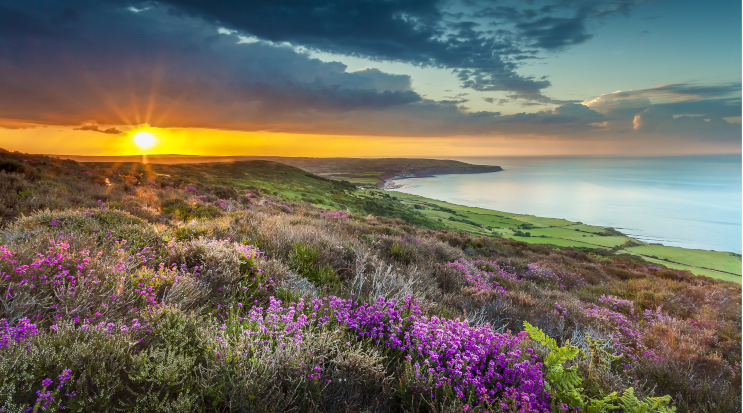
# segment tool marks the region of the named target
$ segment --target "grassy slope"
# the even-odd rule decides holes
[[[109,175],[116,171],[130,173],[152,173],[169,176],[174,179],[182,179],[198,182],[206,186],[216,186],[233,187],[240,191],[275,195],[290,201],[302,201],[317,206],[367,215],[370,214],[392,218],[399,218],[419,226],[432,229],[441,228],[441,224],[419,212],[397,202],[387,199],[371,199],[353,185],[344,181],[327,179],[309,173],[295,167],[271,161],[256,160],[231,163],[169,164],[155,164],[145,165],[133,163],[86,163],[85,165],[98,170],[104,175]]]
[[[502,212],[473,207],[468,207],[397,192],[373,191],[366,195],[388,194],[406,204],[428,205],[425,209],[420,210],[422,214],[441,221],[449,230],[465,231],[471,234],[484,235],[498,234],[502,236],[533,244],[546,244],[561,247],[568,247],[592,249],[610,249],[618,253],[630,253],[651,262],[665,265],[671,268],[688,270],[695,274],[741,283],[741,259],[732,253],[689,249],[645,244],[629,237],[615,234],[608,234],[606,229],[560,219],[546,218]],[[524,233],[529,232],[531,236],[516,236],[514,230],[519,230]],[[435,208],[436,206],[455,212],[455,214]],[[524,224],[529,224],[535,228],[523,228]],[[450,221],[451,217],[459,221]],[[486,228],[492,227],[492,232]],[[461,221],[472,221],[467,223]]]
[[[302,197],[311,190],[320,201],[362,210],[382,208],[408,219],[420,219],[468,232],[494,235],[492,231],[478,226],[476,220],[531,231],[581,230],[581,236],[608,231],[560,220],[505,213],[412,199],[431,206],[419,211],[385,193],[347,189],[350,184],[322,179],[276,163],[240,163],[232,165],[155,167],[130,164],[80,164],[0,151],[0,213],[11,219],[0,232],[4,273],[15,275],[1,278],[0,291],[28,291],[5,296],[0,319],[30,316],[40,331],[29,343],[14,343],[11,356],[0,357],[0,399],[21,404],[0,409],[18,412],[35,404],[45,377],[54,378],[53,395],[71,411],[112,411],[113,405],[127,411],[251,411],[257,406],[286,411],[301,403],[324,403],[317,411],[403,410],[399,403],[427,383],[403,372],[400,353],[369,337],[363,338],[344,327],[303,330],[308,344],[245,357],[247,348],[264,344],[264,337],[243,334],[256,326],[235,323],[235,308],[266,305],[269,296],[292,302],[305,294],[333,295],[369,303],[377,297],[421,297],[425,315],[487,323],[500,330],[520,331],[524,320],[540,327],[561,343],[590,331],[606,341],[608,351],[639,355],[602,368],[587,351],[574,361],[589,397],[598,397],[633,386],[640,395],[671,394],[680,412],[737,412],[740,405],[740,286],[679,271],[655,269],[622,256],[605,256],[443,231],[429,231],[394,220],[368,216],[331,216],[302,202],[288,202],[267,193]],[[15,264],[31,264],[52,244],[70,253],[63,263],[74,273],[83,264],[100,277],[66,294],[44,282],[25,287]],[[331,379],[321,391],[296,371],[317,364]],[[657,320],[621,317],[609,309],[629,302],[634,311],[648,310]],[[258,246],[267,258],[257,262],[238,259],[244,243]],[[623,344],[634,335],[616,329],[616,320],[626,320],[645,340]],[[109,327],[84,330],[72,317],[88,317]],[[539,361],[545,360],[546,350],[529,340],[523,342]],[[504,289],[474,288],[475,280],[503,283]],[[273,286],[257,284],[253,265],[257,265]],[[70,368],[73,378],[62,391],[61,369]],[[185,218],[168,206],[179,205],[199,216]],[[154,288],[151,302],[137,289],[144,284]],[[182,264],[148,279],[157,267]],[[80,265],[79,254],[101,257]],[[437,411],[462,411],[461,405],[450,405]],[[453,260],[468,265],[463,272],[451,265]],[[78,397],[62,395],[74,387]],[[63,268],[54,263],[49,275]],[[229,307],[231,320],[220,314]],[[531,242],[550,238],[523,237]],[[581,242],[552,237],[557,242]],[[386,409],[369,407],[375,401]]]
[[[158,164],[144,165],[132,163],[92,163],[86,164],[110,173],[114,169],[139,173],[148,171],[200,182],[207,185],[232,185],[241,190],[257,190],[292,200],[308,202],[316,206],[362,214],[371,214],[401,219],[427,228],[444,228],[473,235],[498,236],[531,243],[583,249],[608,250],[619,254],[628,253],[671,268],[688,270],[692,273],[741,283],[741,259],[732,253],[688,249],[645,244],[617,233],[607,233],[606,229],[560,219],[540,217],[496,211],[480,208],[463,206],[399,192],[375,190],[357,190],[354,186],[344,182],[345,178],[327,179],[306,172],[300,168],[269,161],[255,160],[229,163],[174,164],[174,165]],[[361,171],[364,163],[341,163],[340,168],[354,168]],[[530,237],[516,235],[516,231],[530,233]],[[409,207],[416,204],[422,205],[423,210]],[[428,164],[422,159],[421,167]]]

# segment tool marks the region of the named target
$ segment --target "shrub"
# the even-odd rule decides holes
[[[18,212],[19,199],[27,198],[32,192],[29,182],[20,173],[8,173],[4,171],[0,171],[0,227],[6,225],[15,217]]]
[[[162,202],[161,207],[162,211],[173,215],[183,221],[189,221],[196,218],[214,218],[222,215],[222,212],[218,208],[211,205],[196,203],[192,205],[180,198],[171,198]]]
[[[337,287],[341,283],[334,269],[320,262],[318,251],[313,246],[300,243],[294,243],[292,247],[288,260],[288,267],[299,275],[306,278],[318,287]]]

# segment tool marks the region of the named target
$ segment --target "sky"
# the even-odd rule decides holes
[[[28,1],[0,0],[0,148],[27,152],[78,155],[118,155],[143,153],[132,138],[143,130],[157,139],[149,154],[406,157],[444,157],[526,155],[667,155],[741,152],[741,3],[736,1],[602,0],[318,0],[292,1],[270,0],[120,0]]]

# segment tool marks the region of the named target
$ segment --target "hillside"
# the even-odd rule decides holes
[[[173,155],[149,155],[147,161],[151,164],[160,165],[165,164],[226,163],[250,161],[263,161],[276,162],[292,166],[323,177],[334,178],[339,178],[357,185],[372,187],[382,187],[383,182],[394,177],[420,177],[444,174],[460,174],[498,172],[502,170],[500,166],[474,165],[452,160],[422,159],[392,158],[369,159],[355,158],[320,158],[298,157],[281,157],[269,156],[265,157],[235,156],[230,157]],[[141,156],[62,156],[61,158],[70,159],[80,162],[97,162],[122,163],[141,162]]]
[[[290,201],[301,201],[317,206],[361,214],[366,214],[402,219],[406,222],[431,229],[444,229],[478,235],[509,238],[533,244],[544,244],[559,247],[572,247],[579,250],[607,255],[632,255],[647,262],[690,271],[695,274],[741,283],[741,259],[731,253],[695,250],[644,244],[615,230],[591,226],[560,219],[537,217],[461,206],[397,192],[385,191],[361,191],[341,177],[332,180],[304,172],[301,168],[264,160],[230,162],[178,164],[107,163],[103,162],[85,164],[102,177],[114,174],[153,174],[172,179],[172,185],[178,185],[178,179],[192,181],[199,190],[214,186],[229,187],[277,196]],[[422,169],[428,160],[413,164]],[[352,160],[340,167],[345,168],[357,161]],[[221,195],[234,198],[236,193]],[[399,164],[407,164],[408,160],[402,160]]]
[[[527,216],[478,216],[479,210],[452,209],[432,201],[404,198],[382,191],[360,191],[350,184],[313,175],[295,167],[264,161],[183,165],[84,163],[0,150],[0,405],[3,411],[289,411],[563,412],[572,411],[739,412],[741,403],[741,285],[700,276],[601,248],[581,250],[501,238],[486,226],[514,226],[514,231],[552,231],[551,238],[566,228],[610,238],[603,229]],[[663,259],[662,251],[628,248]],[[476,218],[490,222],[476,235]]]

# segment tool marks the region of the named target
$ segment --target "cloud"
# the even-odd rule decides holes
[[[0,0],[0,24],[12,16],[13,23],[0,27],[0,118],[51,125],[73,125],[80,130],[114,133],[119,130],[98,125],[131,125],[149,123],[157,127],[189,127],[305,133],[402,136],[452,136],[471,135],[570,136],[572,140],[626,133],[670,133],[688,123],[695,133],[707,134],[714,125],[719,136],[733,136],[721,117],[740,115],[740,84],[710,85],[676,83],[643,90],[605,94],[583,103],[555,101],[541,93],[550,83],[545,77],[518,76],[514,59],[528,52],[515,41],[518,30],[512,17],[513,32],[487,37],[475,23],[450,24],[436,1],[364,2],[356,12],[369,12],[364,18],[353,15],[355,9],[313,0],[295,6],[274,2],[217,2],[210,10],[202,0],[156,2],[79,0],[73,3],[43,0],[27,3]],[[387,73],[372,66],[351,72],[344,63],[314,59],[300,47],[453,69],[464,86],[480,91],[504,91],[527,106],[538,105],[548,107],[534,113],[503,114],[496,111],[471,111],[458,106],[467,101],[458,95],[452,100],[433,101],[415,92],[409,75]],[[576,10],[576,8],[520,11],[524,22],[539,22],[547,13],[556,20]],[[584,12],[586,23],[623,10],[598,2]],[[578,38],[559,30],[557,42],[576,43]],[[523,32],[524,40],[539,47],[540,35]],[[558,26],[558,20],[533,24],[536,31]],[[503,105],[508,99],[486,97],[484,101]],[[653,112],[652,107],[666,109],[672,116]],[[685,115],[705,115],[699,118],[679,120]],[[248,43],[240,39],[248,35],[256,37]],[[285,15],[275,12],[282,7],[287,8]],[[637,114],[640,127],[633,127]]]
[[[571,46],[583,43],[591,39],[593,35],[590,31],[590,26],[599,24],[609,17],[616,15],[628,16],[632,8],[643,0],[577,0],[573,1],[558,1],[541,3],[537,6],[530,2],[528,4],[535,7],[511,6],[502,5],[486,7],[475,12],[472,16],[478,19],[491,19],[490,26],[500,27],[501,32],[506,30],[502,25],[513,24],[513,33],[528,46],[550,51],[563,50]]]
[[[484,25],[472,20],[459,21],[468,16],[461,12],[449,13],[446,8],[467,8],[469,3],[447,2],[440,0],[375,1],[350,3],[340,0],[312,0],[297,2],[270,0],[240,1],[236,0],[215,2],[208,0],[161,0],[159,4],[168,4],[173,12],[199,18],[240,33],[279,44],[285,42],[313,50],[367,58],[374,60],[403,62],[426,67],[448,68],[457,71],[464,87],[480,90],[508,92],[513,99],[535,100],[544,103],[560,103],[545,96],[542,91],[551,85],[548,80],[518,74],[519,62],[535,57],[532,46],[550,50],[559,49],[588,40],[592,36],[586,33],[585,16],[606,13],[607,4],[626,4],[628,1],[605,1],[596,6],[591,2],[579,2],[579,17],[567,18],[556,16],[520,20],[518,28],[501,27],[495,36]],[[127,4],[153,4],[148,0],[133,0]],[[534,40],[527,45],[519,44],[521,37]],[[486,13],[480,13],[473,16],[480,20],[489,18]],[[543,15],[548,8],[527,15]],[[109,0],[114,4],[125,4],[118,0]],[[565,9],[567,3],[558,2]]]
[[[519,10],[512,7],[499,7],[472,13],[462,13],[475,4],[469,1],[417,0],[359,2],[350,7],[345,0],[311,0],[300,2],[269,0],[242,1],[180,0],[82,0],[66,4],[45,0],[35,2],[33,7],[9,0],[0,1],[0,36],[7,40],[17,38],[20,45],[30,38],[68,39],[81,45],[89,42],[108,61],[116,48],[100,48],[103,38],[130,53],[133,45],[142,48],[142,55],[150,54],[158,47],[172,48],[165,54],[170,60],[175,48],[196,53],[209,47],[207,38],[196,38],[208,27],[253,43],[263,41],[272,46],[290,45],[320,51],[387,61],[398,61],[426,67],[448,68],[455,71],[463,87],[481,91],[508,92],[508,98],[543,104],[565,103],[545,96],[543,90],[552,85],[546,77],[518,75],[519,62],[535,58],[537,52],[532,47],[553,50],[584,42],[591,37],[586,28],[587,22],[618,13],[627,13],[636,0],[565,1],[555,0],[546,6]],[[342,85],[349,89],[404,91],[407,81],[368,67],[365,73],[332,73],[348,79],[324,79],[329,83]],[[187,22],[195,29],[193,33],[184,32],[178,25]],[[496,32],[487,29],[487,19],[499,26]],[[285,68],[278,68],[277,77],[286,74]],[[166,37],[180,31],[183,38]],[[118,39],[105,34],[120,31]],[[149,18],[152,27],[142,25]],[[138,26],[134,21],[133,16],[140,17]],[[160,16],[159,21],[153,21],[152,15]],[[218,42],[216,33],[211,40]]]
[[[517,128],[498,112],[462,113],[457,106],[463,99],[437,102],[424,99],[412,89],[410,76],[385,73],[374,67],[349,72],[343,63],[315,60],[291,46],[274,41],[239,42],[238,35],[193,15],[151,4],[134,12],[127,7],[92,1],[80,0],[75,10],[51,1],[16,10],[14,15],[35,23],[35,28],[0,38],[0,48],[5,51],[4,64],[0,65],[0,112],[4,118],[51,124],[84,125],[76,129],[114,133],[88,121],[94,119],[101,124],[114,125],[149,123],[161,127],[190,127],[298,132],[421,135],[514,133]],[[487,88],[488,81],[473,73],[462,77]],[[501,83],[522,81],[506,75]],[[46,36],[55,31],[65,35]],[[66,20],[55,16],[68,16]]]
[[[595,98],[584,101],[583,103],[591,107],[598,106],[609,106],[617,104],[621,104],[625,105],[629,102],[650,102],[651,99],[656,103],[674,103],[705,100],[719,100],[734,95],[738,95],[736,100],[740,101],[741,82],[734,82],[712,85],[700,85],[696,83],[686,82],[681,82],[662,85],[650,88],[627,91],[618,91],[607,94],[603,94]]]
[[[562,18],[546,17],[536,20],[517,24],[517,27],[523,35],[533,40],[533,46],[549,50],[555,50],[562,49],[572,45],[580,44],[594,37],[587,32],[584,18],[580,17],[570,18]]]
[[[687,82],[681,82],[644,89],[629,91],[619,91],[601,96],[582,102],[587,106],[605,115],[608,121],[605,126],[609,129],[620,131],[632,130],[642,133],[657,133],[682,136],[697,136],[703,140],[719,139],[724,140],[741,138],[741,128],[739,124],[730,124],[722,118],[740,116],[741,110],[741,82],[736,82],[712,85],[703,85]]]
[[[672,112],[666,108],[653,106],[636,115],[633,121],[635,130],[645,133],[652,133],[670,135],[681,137],[690,137],[709,141],[724,140],[739,141],[741,137],[741,125],[729,123],[720,117],[713,117],[709,118],[686,116],[674,117]]]
[[[407,104],[422,100],[412,89],[410,76],[385,73],[374,67],[349,72],[343,63],[319,61],[286,46],[261,41],[239,45],[237,35],[219,34],[216,26],[153,6],[135,13],[126,8],[80,0],[75,25],[55,20],[55,16],[68,14],[65,8],[52,1],[14,12],[13,16],[24,16],[21,21],[36,21],[35,28],[0,37],[0,50],[4,51],[0,72],[0,113],[4,118],[36,121],[40,123],[79,124],[95,119],[104,124],[135,124],[148,122],[171,126],[225,127],[236,125],[243,127],[263,119],[285,119],[291,112],[326,114],[379,109]],[[65,36],[47,36],[47,32],[65,31]],[[93,126],[83,126],[84,130],[95,130]]]
[[[73,128],[74,130],[91,131],[98,132],[106,134],[119,134],[123,132],[115,127],[110,127],[105,129],[101,129],[97,123],[98,122],[88,122],[77,128]]]

